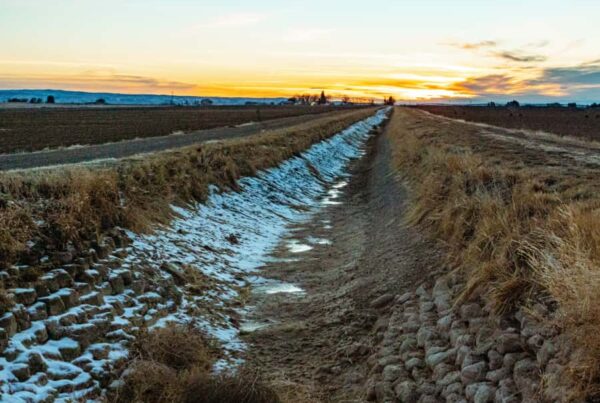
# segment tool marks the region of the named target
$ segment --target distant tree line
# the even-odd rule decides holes
[[[587,106],[583,105],[579,105],[575,102],[570,102],[565,105],[557,102],[551,102],[553,103],[548,103],[542,106],[540,105],[522,105],[525,107],[537,107],[558,108],[562,108],[564,107],[569,108],[573,108],[573,109],[581,107],[596,108],[600,108],[600,103],[593,103]],[[508,108],[518,108],[522,106],[517,100],[508,101],[504,106]],[[492,101],[487,103],[487,107],[499,107],[502,105],[496,104],[498,103]]]
[[[43,103],[43,99],[38,97],[26,98],[20,98],[12,97],[14,98],[10,98],[6,101],[9,103],[24,103],[39,104]],[[49,95],[46,100],[46,103],[51,104],[55,103],[55,99],[53,95]]]
[[[287,100],[286,104],[305,105],[324,105],[333,103],[333,97],[325,93],[326,92],[322,90],[320,94],[310,94],[306,93],[302,94],[297,94]],[[335,101],[344,105],[365,104],[373,104],[375,103],[374,99],[365,97],[351,97],[345,94],[337,97],[340,101]],[[391,98],[395,103],[394,97],[384,98],[384,103],[388,102]]]

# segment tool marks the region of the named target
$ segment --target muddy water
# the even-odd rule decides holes
[[[329,206],[339,206],[343,204],[340,198],[343,189],[348,183],[348,174],[344,174],[341,178],[336,181],[325,191],[320,203],[320,207],[314,211],[310,218],[303,222],[293,224],[288,229],[288,236],[284,237],[266,260],[271,265],[285,265],[299,262],[307,259],[307,252],[326,249],[332,245],[332,241],[329,237],[332,228],[327,210]],[[251,301],[258,305],[273,304],[284,301],[293,303],[306,297],[306,292],[300,285],[271,278],[258,277],[253,280],[254,285],[251,290]],[[278,320],[267,315],[255,305],[248,305],[243,308],[240,330],[241,334],[247,334],[261,330],[271,326],[281,324]],[[360,150],[359,157],[364,156],[364,146]]]

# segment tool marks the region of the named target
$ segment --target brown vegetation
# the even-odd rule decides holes
[[[481,137],[481,129],[465,124],[444,121],[409,109],[397,109],[389,127],[393,134],[396,164],[413,191],[413,205],[410,217],[412,222],[424,226],[447,244],[451,263],[463,270],[469,282],[461,299],[481,295],[495,312],[500,313],[540,301],[549,308],[553,322],[568,338],[574,351],[566,358],[570,376],[561,380],[572,392],[570,398],[576,400],[599,394],[600,374],[600,286],[600,188],[597,178],[600,173],[600,166],[592,163],[582,164],[565,156],[566,152],[553,153],[521,147],[510,141]]]
[[[239,106],[233,107],[151,107],[85,108],[0,109],[0,153],[9,153],[21,151],[30,151],[69,146],[77,144],[99,144],[137,138],[167,135],[179,131],[184,132],[239,124],[247,122],[310,114],[318,114],[343,109],[342,107],[324,106],[315,107],[303,106]]]
[[[452,118],[459,119],[515,129],[525,129],[548,132],[563,135],[581,137],[587,139],[600,140],[600,108],[594,108],[583,109],[562,107],[523,107],[519,108],[491,107],[447,106],[420,106],[419,108],[432,113]]]
[[[259,381],[256,374],[246,370],[241,370],[232,375],[214,375],[211,371],[215,356],[210,347],[210,342],[199,331],[192,327],[179,326],[175,327],[142,332],[131,347],[130,353],[132,358],[129,367],[124,374],[122,386],[116,390],[110,400],[116,402],[175,403],[276,403],[280,401],[276,393],[270,388]]]

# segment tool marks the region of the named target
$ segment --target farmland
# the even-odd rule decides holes
[[[310,114],[319,114],[343,108],[330,106],[317,107],[305,106],[245,106],[241,107],[151,107],[87,108],[46,108],[0,109],[0,153],[9,153],[38,150],[76,145],[98,144],[138,138],[166,135],[176,132],[185,132],[225,126],[237,125],[252,121],[258,121]]]
[[[524,129],[548,132],[561,135],[574,136],[592,140],[600,140],[600,109],[594,108],[583,109],[560,107],[523,107],[519,108],[460,106],[419,106],[420,109],[436,114],[452,118],[510,128],[515,129]]]

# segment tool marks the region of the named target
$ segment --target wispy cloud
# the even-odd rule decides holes
[[[491,53],[496,57],[510,61],[527,63],[528,62],[543,62],[547,60],[547,57],[542,55],[536,54],[528,54],[522,51],[500,51]]]
[[[544,41],[528,43],[521,49],[508,50],[504,49],[500,49],[500,43],[495,40],[484,40],[486,41],[463,43],[451,43],[449,45],[457,48],[476,52],[485,51],[486,55],[506,60],[512,62],[524,63],[543,62],[547,60],[547,57],[527,50],[531,49],[537,49],[542,48],[548,45],[548,41]]]
[[[492,48],[498,46],[498,42],[491,40],[484,40],[486,41],[482,41],[473,43],[452,43],[451,45],[462,49],[471,50],[476,50],[484,48]]]
[[[324,37],[330,34],[333,30],[332,29],[316,28],[296,28],[288,31],[284,37],[284,40],[290,42],[307,42],[316,40]]]

